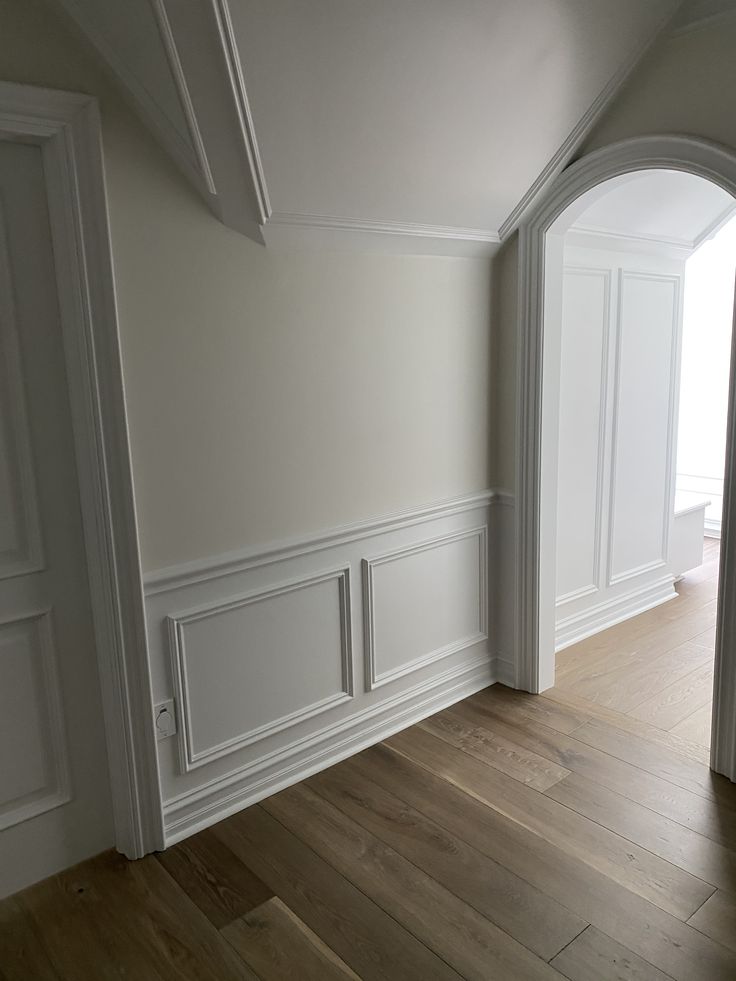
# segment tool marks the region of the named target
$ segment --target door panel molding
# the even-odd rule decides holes
[[[164,844],[138,540],[135,513],[101,148],[101,131],[97,101],[89,96],[0,82],[0,140],[37,143],[42,152],[73,428],[108,751],[117,848],[130,858],[140,857]]]

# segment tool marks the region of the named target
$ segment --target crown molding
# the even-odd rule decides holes
[[[732,202],[693,240],[693,251],[697,249],[716,235],[730,220],[736,213],[736,202]]]
[[[667,15],[637,49],[627,62],[614,74],[570,132],[567,137],[499,228],[500,240],[504,241],[515,231],[550,185],[568,164],[600,118],[612,103],[643,58],[657,40],[671,24],[677,12]]]
[[[280,212],[276,212],[261,226],[267,246],[275,248],[296,249],[318,247],[398,254],[409,254],[478,257],[494,255],[500,245],[500,237],[494,230],[453,226],[442,226],[399,221],[363,219],[335,216]]]
[[[566,240],[571,244],[588,248],[596,248],[611,249],[641,254],[652,253],[679,260],[686,260],[696,248],[695,243],[686,239],[672,238],[664,238],[636,233],[625,233],[609,230],[604,227],[575,224],[570,227],[566,233]]]

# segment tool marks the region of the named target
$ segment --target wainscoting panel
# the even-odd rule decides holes
[[[498,643],[489,629],[489,528],[502,495],[485,493],[260,549],[236,553],[149,574],[145,582],[150,651],[156,703],[174,699],[177,734],[158,743],[167,843],[171,843],[332,763],[495,681]]]
[[[0,624],[0,737],[4,749],[0,780],[0,830],[45,812],[70,800],[67,754],[50,611],[42,611]]]
[[[676,389],[680,278],[621,270],[619,325],[614,418],[613,460],[608,582],[612,585],[666,564],[668,538],[673,513]]]
[[[485,526],[411,546],[363,561],[364,605],[366,664],[366,687],[370,690],[395,680],[467,647],[487,639],[487,530]],[[432,596],[437,597],[437,603],[426,602]]]
[[[325,711],[353,696],[349,568],[320,574],[168,618],[174,679],[181,712],[180,744],[182,769],[188,770],[246,746],[269,734]],[[247,720],[248,730],[242,731],[241,721]]]
[[[557,606],[599,590],[603,500],[605,481],[605,453],[608,377],[609,332],[611,315],[611,270],[568,266],[564,274],[560,395],[558,497],[558,538],[565,546],[557,549]]]

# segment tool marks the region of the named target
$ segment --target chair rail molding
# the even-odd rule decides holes
[[[545,251],[548,231],[568,207],[585,192],[610,178],[651,168],[683,171],[710,180],[736,198],[736,155],[726,147],[688,135],[660,135],[628,139],[585,155],[560,174],[519,229],[518,334],[516,406],[516,488],[515,677],[516,687],[536,693],[552,686],[554,679],[554,637],[541,634],[547,628],[544,612],[550,600],[554,605],[554,582],[544,582],[541,546],[542,532],[554,518],[557,493],[542,495],[542,479],[550,480],[543,465],[543,347],[545,312]],[[734,427],[736,355],[732,354],[724,507],[723,539],[717,627],[712,756],[712,768],[736,781],[736,609],[723,600],[736,590],[736,431]]]
[[[117,848],[131,859],[163,846],[163,827],[141,576],[121,364],[97,102],[89,96],[0,82],[0,135],[5,139],[36,143],[43,154],[77,464],[106,731]]]

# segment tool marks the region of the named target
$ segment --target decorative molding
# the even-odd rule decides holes
[[[677,593],[674,588],[674,577],[670,573],[654,583],[649,582],[643,587],[607,600],[583,611],[558,620],[555,635],[555,651],[557,652],[617,624],[677,597]]]
[[[597,592],[602,586],[602,570],[601,566],[604,494],[605,490],[604,475],[607,444],[607,415],[609,392],[609,372],[610,362],[612,295],[610,270],[594,267],[570,266],[563,267],[563,275],[581,275],[602,278],[604,283],[603,329],[601,339],[601,352],[598,436],[598,456],[597,460],[594,527],[593,536],[594,540],[592,582],[556,598],[556,606],[561,606]]]
[[[72,798],[67,744],[61,699],[61,692],[51,618],[51,609],[44,609],[16,617],[0,620],[0,629],[24,622],[34,623],[40,657],[44,699],[48,723],[48,748],[51,758],[54,780],[54,786],[41,796],[33,795],[33,799],[24,802],[20,800],[7,810],[0,809],[0,831],[47,812],[69,802]]]
[[[186,772],[240,750],[287,728],[326,712],[351,699],[354,695],[350,589],[350,568],[346,568],[314,574],[236,598],[203,606],[195,610],[166,617],[171,655],[171,662],[179,711],[179,752],[182,771]],[[196,750],[194,744],[190,693],[188,681],[185,638],[186,627],[190,624],[331,580],[337,580],[339,590],[342,691],[204,750]]]
[[[732,202],[729,206],[722,211],[693,241],[693,251],[697,249],[715,236],[736,214],[736,202]]]
[[[674,511],[673,504],[674,473],[676,461],[676,435],[677,429],[675,407],[677,399],[679,368],[679,337],[681,277],[619,268],[614,381],[611,446],[611,464],[609,496],[609,516],[607,554],[607,585],[612,586],[655,570],[667,564],[670,527]],[[666,471],[660,551],[662,557],[615,574],[613,568],[617,466],[618,425],[620,384],[620,360],[622,337],[622,320],[624,301],[624,284],[627,279],[670,284],[673,288],[669,398],[666,450]]]
[[[432,520],[482,509],[503,496],[503,492],[488,490],[470,496],[407,510],[390,515],[338,527],[331,530],[285,540],[266,547],[248,548],[202,560],[188,562],[144,574],[144,589],[147,597],[180,589],[184,587],[319,551],[388,532],[410,527]]]
[[[265,224],[272,217],[272,210],[249,102],[232,23],[228,0],[210,0],[219,35],[240,128],[240,133],[255,196],[261,225]]]
[[[101,129],[96,100],[85,96],[0,82],[0,138],[21,139],[40,144],[43,157],[77,465],[98,661],[102,690],[117,848],[133,859],[162,846],[163,826],[137,535],[101,149]]]
[[[346,758],[494,683],[494,663],[485,655],[467,664],[461,665],[308,736],[238,769],[167,801],[164,807],[167,846]]]
[[[152,0],[154,14],[192,143],[188,143],[177,127],[143,84],[130,72],[113,44],[91,23],[77,0],[59,0],[73,28],[90,44],[101,61],[115,77],[133,108],[137,109],[148,128],[170,154],[184,174],[205,197],[214,192],[206,154],[200,155],[201,136],[196,119],[192,112],[191,101],[164,6],[164,0]]]
[[[499,235],[502,242],[508,238],[530,214],[545,193],[567,165],[631,76],[638,65],[657,40],[672,22],[674,14],[670,13],[660,21],[656,28],[637,48],[629,59],[612,77],[570,132],[565,140],[549,161],[500,227]]]
[[[343,246],[350,243],[376,251],[407,251],[409,241],[420,254],[483,256],[494,255],[500,245],[500,238],[494,230],[453,226],[440,226],[392,220],[378,220],[322,215],[276,212],[264,224],[267,245],[284,245],[290,247],[304,243],[336,242]]]
[[[488,533],[487,524],[391,551],[363,561],[365,681],[367,691],[374,690],[430,665],[442,659],[488,639],[487,613],[488,599],[487,591],[488,575]],[[437,549],[452,543],[472,538],[477,539],[479,552],[478,581],[479,622],[477,631],[440,648],[426,653],[396,668],[379,674],[377,668],[375,637],[375,615],[374,570],[383,565],[395,562],[412,555]]]
[[[9,427],[12,445],[7,452],[8,469],[17,471],[16,501],[4,500],[3,507],[16,512],[15,517],[23,526],[23,538],[24,554],[8,557],[8,552],[0,553],[0,580],[20,575],[42,571],[44,567],[42,537],[35,474],[28,422],[26,395],[24,391],[16,313],[13,297],[13,290],[9,275],[10,263],[4,207],[0,198],[0,371],[3,375],[0,390],[0,403],[8,396],[7,412],[0,416],[0,427],[4,417]],[[13,481],[13,475],[9,472],[8,477]]]
[[[192,144],[192,148],[206,189],[211,195],[217,195],[217,190],[213,177],[191,97],[166,9],[164,0],[150,0],[162,43],[167,59]]]
[[[551,638],[540,638],[540,605],[548,585],[540,582],[540,525],[544,504],[540,494],[542,413],[545,239],[552,225],[582,193],[613,177],[648,169],[675,169],[708,179],[736,198],[736,157],[729,149],[692,136],[664,136],[635,138],[604,147],[581,158],[556,178],[519,229],[518,340],[516,407],[517,469],[515,630],[516,686],[532,692],[549,683]],[[717,625],[712,765],[715,770],[736,781],[736,605],[722,600],[736,594],[736,345],[732,345],[721,560]]]
[[[607,249],[637,253],[654,254],[678,260],[686,260],[698,246],[694,243],[684,239],[660,238],[637,233],[627,234],[596,226],[575,224],[566,232],[566,242],[579,247]]]
[[[598,592],[600,587],[594,583],[591,583],[575,589],[561,595],[556,598],[555,605],[559,608]]]

